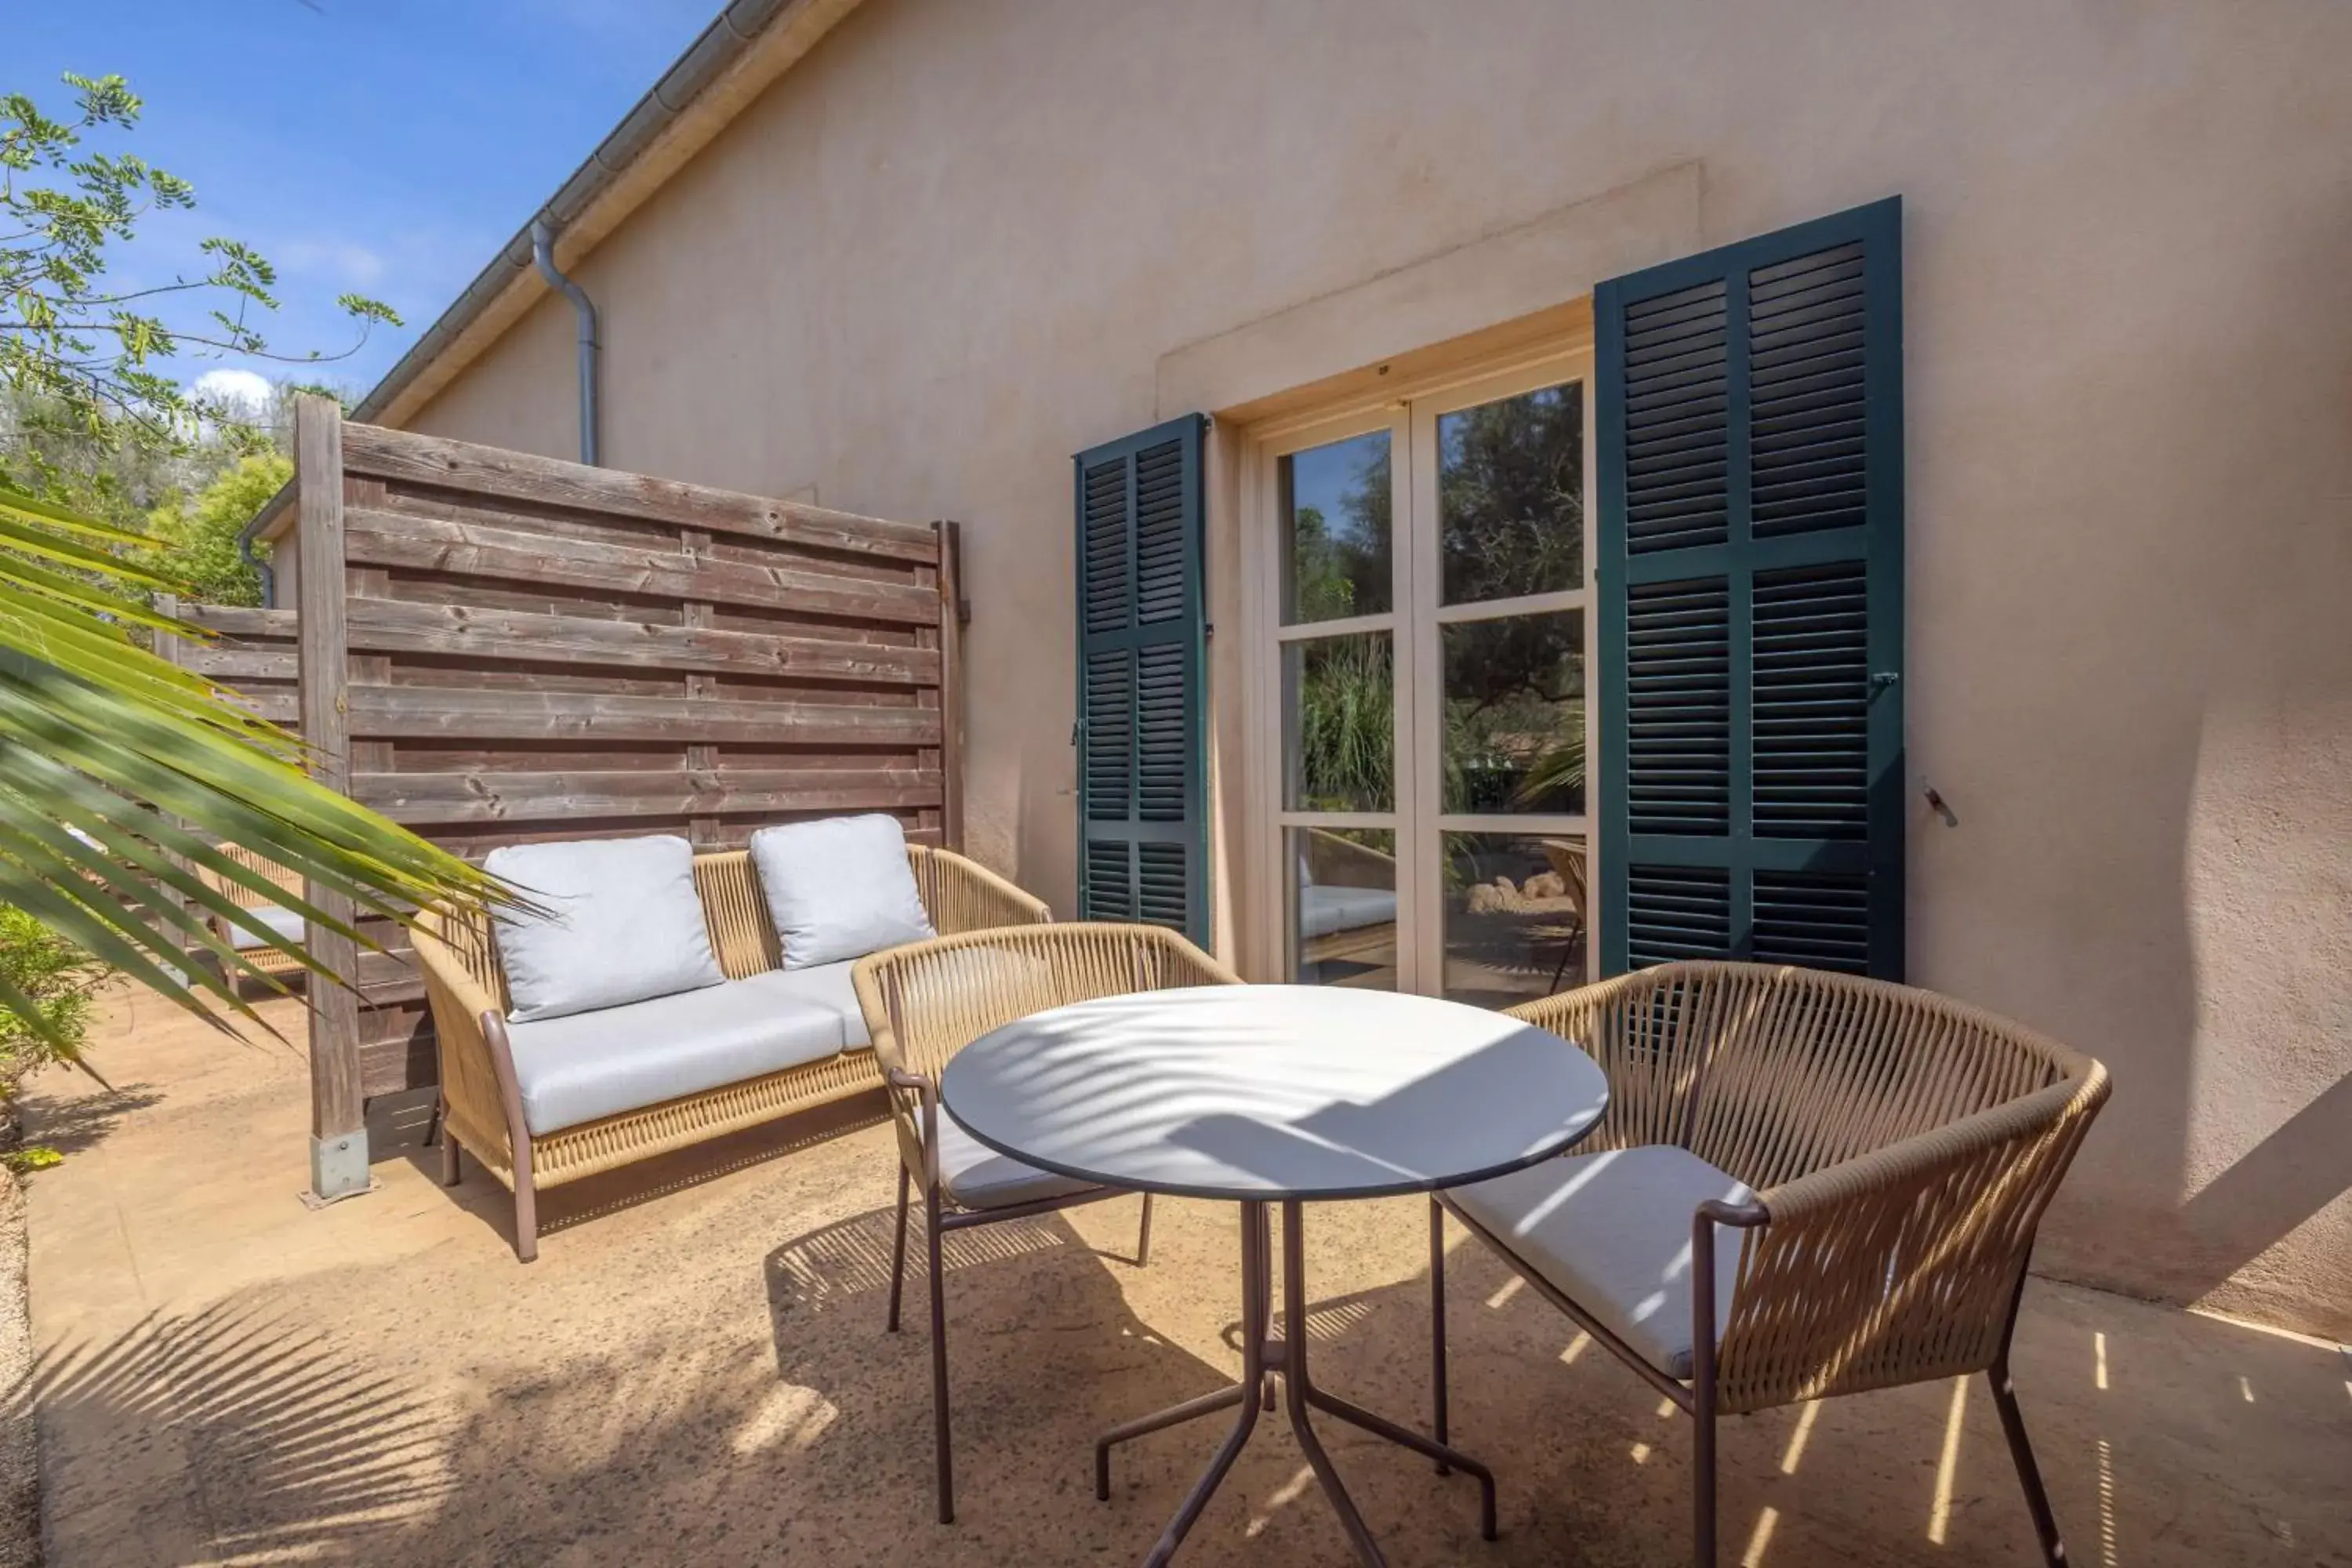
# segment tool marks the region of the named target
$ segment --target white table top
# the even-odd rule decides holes
[[[941,1078],[942,1105],[974,1138],[1001,1152],[1056,1173],[1129,1189],[1242,1201],[1357,1198],[1432,1190],[1518,1169],[1561,1152],[1590,1130],[1608,1104],[1605,1077],[1586,1055],[1555,1035],[1491,1011],[1430,998],[1355,989],[1245,985],[1164,990],[1095,1000],[1039,1014],[994,1030],[959,1051]]]

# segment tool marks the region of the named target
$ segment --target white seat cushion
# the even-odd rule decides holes
[[[277,904],[266,904],[253,908],[247,911],[283,941],[299,943],[305,940],[305,921],[293,911]],[[261,936],[242,927],[231,924],[228,928],[230,947],[236,952],[247,952],[271,945]]]
[[[594,1011],[508,1026],[527,1128],[537,1136],[837,1056],[846,1047],[853,1026],[862,1046],[865,1028],[853,999],[844,997],[847,964],[837,971],[773,972],[736,982]]]
[[[1694,1154],[1674,1146],[1645,1146],[1551,1160],[1514,1173],[1449,1190],[1447,1196],[1526,1264],[1659,1370],[1679,1379],[1692,1376],[1691,1247],[1695,1210],[1703,1200],[1745,1203],[1753,1195],[1748,1186]],[[1743,1232],[1720,1226],[1716,1229],[1715,1318],[1718,1337],[1731,1307]]]
[[[1299,935],[1308,939],[1394,922],[1398,905],[1397,895],[1391,889],[1349,887],[1318,883],[1299,889]]]
[[[854,962],[841,962],[802,969],[775,971],[752,977],[744,984],[756,984],[770,994],[830,1010],[841,1017],[843,1027],[842,1047],[846,1049],[870,1049],[871,1041],[866,1020],[853,984]]]
[[[942,1187],[958,1205],[970,1210],[1003,1207],[1090,1190],[1097,1184],[1044,1172],[980,1143],[942,1109],[938,1115],[939,1166]]]

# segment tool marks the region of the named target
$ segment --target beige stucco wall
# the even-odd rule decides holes
[[[2045,1268],[2348,1337],[2352,1329],[2352,11],[2336,3],[2086,0],[1622,5],[1612,0],[1395,0],[1168,6],[1147,0],[871,0],[577,269],[604,309],[611,464],[906,518],[960,517],[971,541],[970,838],[980,854],[1067,906],[1072,884],[1068,454],[1210,399],[1255,397],[1584,293],[1602,275],[1899,192],[1906,198],[1911,758],[1959,818],[1912,823],[1913,975],[2096,1051],[2115,1068],[2116,1098],[2044,1235]],[[546,302],[415,420],[418,427],[563,456],[572,451],[570,320]],[[1232,562],[1231,441],[1223,445],[1212,548]],[[1218,712],[1221,777],[1241,739],[1231,702]],[[1216,617],[1239,623],[1231,573],[1219,574]]]

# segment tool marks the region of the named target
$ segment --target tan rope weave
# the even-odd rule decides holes
[[[852,975],[880,1066],[924,1076],[935,1084],[941,1070],[963,1046],[1001,1026],[1047,1009],[1093,998],[1187,986],[1241,984],[1240,977],[1173,931],[1155,926],[1091,922],[1001,929],[916,943],[859,960]],[[892,1091],[892,1107],[908,1170],[924,1171],[919,1098],[905,1090]]]
[[[1851,976],[1730,963],[1684,963],[1652,968],[1509,1010],[1583,1047],[1605,1070],[1613,1094],[1605,1120],[1578,1152],[1664,1143],[1684,1147],[1749,1184],[1770,1219],[1748,1234],[1717,1366],[1722,1409],[1728,1414],[1983,1370],[1993,1364],[2036,1225],[2110,1088],[2102,1065],[2021,1026],[1928,992]]]
[[[881,1081],[872,1052],[856,1049],[827,1059],[530,1139],[532,1186],[543,1189],[877,1089]],[[445,1116],[465,1149],[510,1187],[515,1180],[508,1101],[480,1020],[485,1012],[503,1017],[509,1005],[488,918],[436,908],[425,911],[414,942],[438,1037]],[[714,951],[730,980],[780,968],[780,945],[746,850],[698,854],[693,868]],[[944,932],[971,931],[976,919],[1011,924],[1051,921],[1048,906],[984,868],[950,851],[909,845],[909,862],[933,926]]]
[[[223,856],[249,870],[257,872],[282,889],[299,896],[302,889],[302,879],[243,845],[223,844],[217,847]],[[276,902],[270,896],[232,880],[208,867],[197,866],[192,868],[205,886],[241,909],[253,910]],[[276,976],[304,973],[300,961],[278,948],[265,946],[244,950],[240,955],[260,973]],[[225,919],[215,914],[207,918],[215,935],[226,943],[233,941],[233,930]]]

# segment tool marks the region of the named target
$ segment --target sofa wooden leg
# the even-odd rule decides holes
[[[535,1192],[530,1181],[520,1173],[514,1194],[515,1248],[519,1261],[526,1263],[535,1260],[538,1250]]]
[[[446,1187],[454,1187],[462,1181],[461,1152],[459,1143],[444,1119],[440,1130],[441,1147],[440,1157],[440,1182]]]
[[[896,1333],[899,1328],[910,1192],[910,1173],[902,1160],[899,1171],[892,1269],[887,1319],[887,1331]]]

